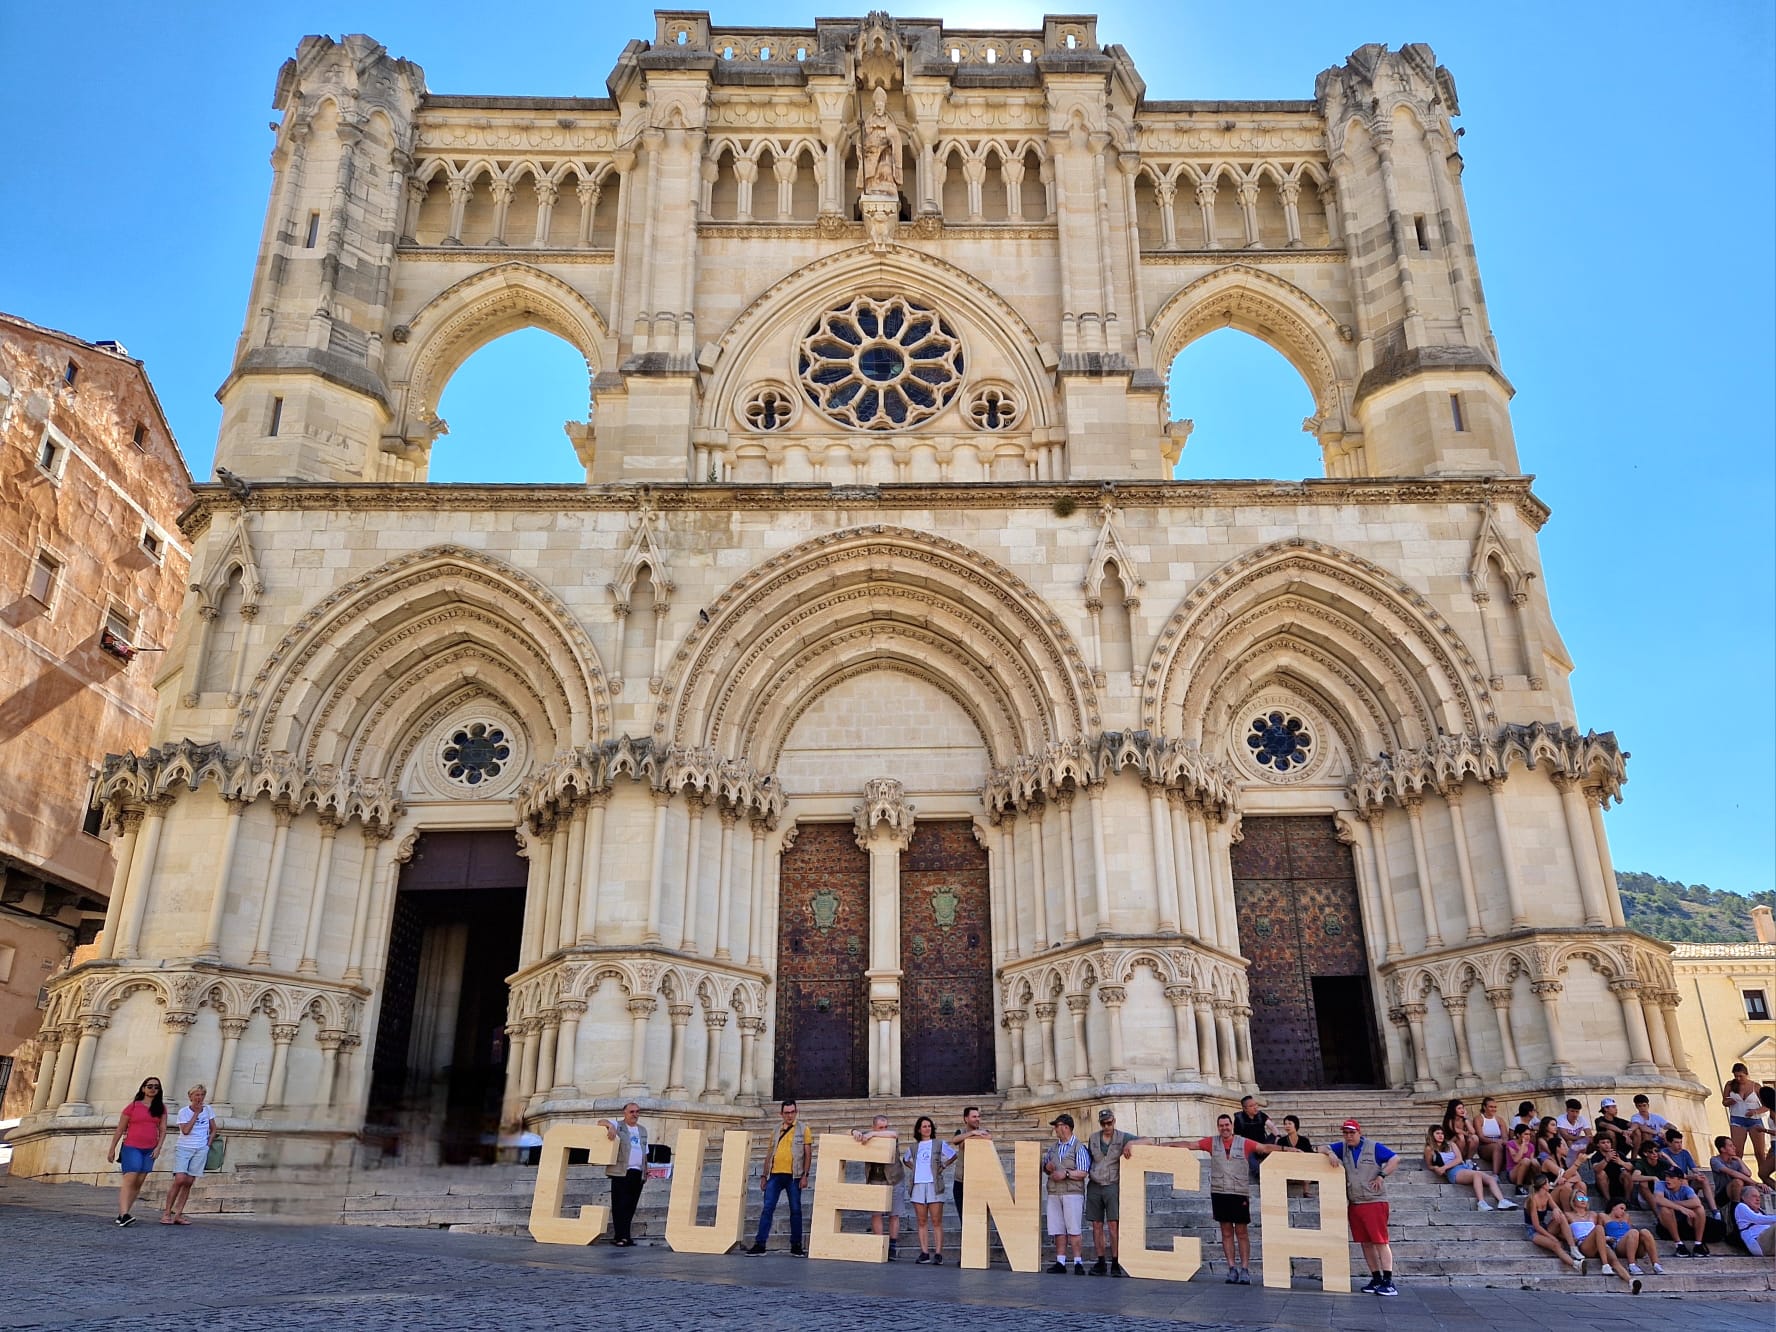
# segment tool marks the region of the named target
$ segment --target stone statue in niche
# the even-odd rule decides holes
[[[860,139],[858,183],[862,193],[897,196],[903,179],[901,156],[903,138],[900,129],[888,112],[886,91],[878,85],[873,91],[870,112],[863,117]]]

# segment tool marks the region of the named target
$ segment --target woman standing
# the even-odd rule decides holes
[[[189,1105],[181,1109],[178,1115],[179,1137],[175,1154],[176,1174],[163,1208],[161,1224],[191,1225],[184,1215],[190,1192],[195,1180],[203,1175],[216,1119],[213,1110],[206,1105],[207,1088],[199,1083],[188,1090]]]
[[[165,1104],[159,1078],[148,1078],[141,1084],[134,1099],[120,1115],[107,1157],[107,1162],[119,1162],[119,1147],[121,1143],[119,1210],[115,1223],[119,1228],[133,1224],[132,1208],[144,1185],[166,1133]]]
[[[1734,1148],[1742,1154],[1748,1135],[1752,1145],[1751,1160],[1760,1175],[1768,1179],[1771,1169],[1764,1106],[1759,1094],[1759,1084],[1750,1077],[1747,1066],[1743,1063],[1735,1063],[1732,1068],[1732,1079],[1725,1084],[1722,1098],[1728,1112],[1730,1135]]]
[[[943,1264],[943,1172],[956,1156],[955,1148],[937,1139],[935,1124],[931,1117],[921,1115],[915,1122],[912,1145],[902,1157],[902,1164],[909,1169],[911,1185],[909,1195],[914,1207],[917,1232],[921,1251],[917,1263]]]
[[[1434,1126],[1427,1131],[1424,1149],[1424,1161],[1427,1168],[1447,1183],[1457,1186],[1472,1186],[1478,1210],[1494,1210],[1494,1205],[1486,1201],[1485,1193],[1489,1187],[1500,1209],[1512,1209],[1517,1205],[1504,1197],[1496,1176],[1465,1164],[1460,1154],[1448,1140],[1442,1126]]]

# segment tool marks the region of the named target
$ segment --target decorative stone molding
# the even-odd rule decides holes
[[[1488,741],[1475,736],[1444,736],[1417,750],[1382,754],[1357,768],[1349,787],[1350,797],[1360,811],[1379,806],[1390,800],[1401,806],[1427,792],[1456,788],[1469,776],[1488,784],[1505,781],[1514,762],[1529,771],[1545,770],[1551,778],[1579,785],[1601,803],[1619,798],[1625,780],[1627,753],[1621,750],[1613,732],[1578,732],[1576,728],[1544,722],[1504,726]]]
[[[1177,791],[1217,811],[1230,811],[1237,806],[1240,776],[1230,762],[1206,758],[1195,742],[1171,740],[1146,731],[1106,731],[1094,736],[1051,743],[1038,753],[1020,756],[1010,764],[990,772],[981,794],[982,801],[993,813],[1028,810],[1035,802],[1054,799],[1064,789],[1098,785],[1122,770],[1131,770],[1151,784]]]
[[[910,841],[914,830],[915,807],[906,800],[903,785],[893,778],[873,778],[865,783],[863,801],[853,807],[855,833],[858,846],[867,851],[879,824],[884,825],[889,835],[902,850]]]

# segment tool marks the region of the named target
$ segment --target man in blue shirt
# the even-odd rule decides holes
[[[1711,1216],[1719,1217],[1720,1213],[1710,1174],[1701,1169],[1693,1156],[1685,1147],[1683,1132],[1673,1127],[1667,1129],[1664,1135],[1666,1142],[1665,1155],[1669,1162],[1683,1170],[1685,1181],[1699,1192]]]
[[[1702,1202],[1695,1190],[1685,1183],[1683,1170],[1674,1163],[1667,1167],[1664,1179],[1656,1186],[1654,1201],[1659,1226],[1676,1242],[1676,1255],[1690,1256],[1693,1247],[1685,1244],[1686,1226],[1696,1238],[1693,1248],[1694,1255],[1702,1257],[1711,1256],[1708,1247],[1702,1240],[1705,1230],[1705,1215]]]
[[[1393,1282],[1393,1259],[1388,1231],[1388,1204],[1386,1200],[1386,1179],[1397,1167],[1397,1154],[1383,1145],[1364,1140],[1359,1122],[1351,1118],[1342,1124],[1340,1143],[1330,1144],[1322,1150],[1345,1170],[1350,1237],[1360,1245],[1372,1275],[1362,1292],[1391,1297],[1399,1293]]]

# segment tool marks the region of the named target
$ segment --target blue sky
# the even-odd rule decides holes
[[[1579,667],[1573,681],[1582,726],[1614,730],[1632,755],[1626,804],[1608,817],[1616,865],[1743,891],[1773,886],[1776,769],[1761,741],[1749,755],[1720,728],[1768,727],[1776,630],[1773,439],[1772,12],[1770,4],[1272,4],[1256,7],[1186,3],[1099,6],[1101,38],[1128,46],[1154,98],[1310,98],[1316,73],[1367,41],[1427,41],[1455,75],[1463,107],[1465,183],[1491,316],[1510,380],[1519,453],[1554,512],[1541,543],[1556,620]],[[0,309],[89,338],[118,338],[145,361],[196,475],[208,476],[220,412],[214,400],[242,322],[268,188],[272,81],[304,32],[366,32],[423,67],[437,92],[597,95],[625,40],[652,34],[651,9],[607,0],[535,1],[518,8],[452,3],[126,4],[0,5],[0,146],[8,173],[0,221]],[[438,478],[565,479],[575,474],[560,422],[584,411],[584,372],[566,346],[523,333],[483,349],[454,380],[442,406],[452,430],[435,455]],[[1223,332],[1186,351],[1174,387],[1174,412],[1198,421],[1185,466],[1196,475],[1317,476],[1305,389],[1280,359],[1249,339]],[[1040,6],[953,3],[907,9],[966,27],[1036,27]],[[713,12],[717,23],[802,24],[845,7],[742,4]]]

